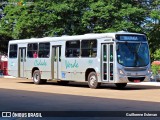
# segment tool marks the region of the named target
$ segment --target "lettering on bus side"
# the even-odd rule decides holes
[[[13,62],[11,62],[10,66],[15,66],[15,63]]]
[[[89,60],[88,63],[89,64],[93,64],[93,60]]]
[[[66,69],[71,68],[78,68],[79,66],[76,60],[72,63],[68,62],[70,61],[65,60],[65,63]]]
[[[34,62],[34,66],[47,66],[47,64],[45,60],[35,60]]]

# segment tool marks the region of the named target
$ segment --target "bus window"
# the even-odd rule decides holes
[[[57,54],[56,47],[54,47],[54,62],[58,61],[57,60]]]
[[[61,47],[59,47],[59,60],[61,63]]]
[[[80,55],[80,41],[78,40],[76,41],[67,41],[66,44],[66,54],[65,52],[66,56],[67,57],[79,57]]]
[[[38,57],[37,52],[38,54],[38,44],[36,43],[30,43],[29,45],[28,43],[27,53],[27,57],[30,58],[37,58]]]
[[[113,62],[113,45],[110,45],[110,61]]]
[[[97,40],[82,40],[81,43],[81,52],[82,50],[81,56],[84,57],[96,57],[97,55]]]
[[[107,59],[107,45],[104,45],[103,48],[103,61],[105,61],[106,63]]]
[[[17,58],[17,47],[18,49],[17,44],[12,44],[11,46],[10,44],[9,54],[9,58]]]
[[[50,50],[50,43],[39,43],[39,48],[38,57],[41,58],[49,58]]]

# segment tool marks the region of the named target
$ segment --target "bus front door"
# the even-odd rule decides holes
[[[113,52],[113,44],[102,44],[102,48],[101,46],[102,50],[101,48],[102,54],[101,65],[102,65],[101,69],[102,73],[101,71],[102,74],[101,75],[102,81],[111,82],[112,82],[114,77],[113,70],[113,64],[114,66],[113,61],[114,57]]]
[[[61,46],[52,46],[52,58],[51,62],[52,60],[51,67],[52,71],[51,69],[52,72],[52,79],[58,79],[56,80],[60,79],[60,75],[61,61]]]
[[[19,50],[19,75],[17,76],[21,77],[25,77],[25,70],[26,56],[26,48],[24,47],[20,47]]]

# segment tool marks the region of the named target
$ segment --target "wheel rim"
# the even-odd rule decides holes
[[[96,76],[91,76],[90,79],[90,84],[91,86],[95,86],[97,81]]]
[[[34,75],[34,81],[37,82],[39,81],[39,76],[36,72]]]

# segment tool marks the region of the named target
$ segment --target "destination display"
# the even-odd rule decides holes
[[[146,37],[143,35],[116,35],[116,39],[122,41],[146,41]]]

